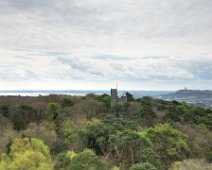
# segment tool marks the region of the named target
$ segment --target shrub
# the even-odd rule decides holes
[[[179,161],[172,164],[172,166],[168,169],[171,170],[207,170],[212,169],[212,164],[210,164],[203,160],[199,159],[191,159],[187,160],[184,160],[179,162]]]
[[[145,163],[140,163],[134,164],[132,167],[131,166],[129,170],[157,170],[155,166],[147,162]]]

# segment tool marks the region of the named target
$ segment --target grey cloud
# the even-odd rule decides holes
[[[35,79],[39,79],[39,77],[37,77],[35,73],[30,70],[24,70],[18,69],[20,70],[12,69],[3,69],[1,70],[0,71],[0,80],[16,81],[25,80]]]
[[[53,45],[52,49],[65,44],[66,49],[68,45],[72,48],[89,48],[90,45],[98,48],[98,43],[102,44],[109,49],[113,41],[118,48],[123,48],[121,44],[126,46],[130,44],[134,45],[135,50],[138,50],[136,46],[138,43],[142,49],[143,42],[150,46],[154,44],[164,44],[164,46],[168,43],[179,45],[181,43],[185,43],[198,44],[197,39],[204,43],[212,42],[207,35],[211,35],[211,29],[212,25],[211,18],[211,10],[212,2],[208,0],[203,1],[189,0],[185,2],[180,0],[168,1],[166,0],[162,1],[142,1],[138,0],[110,1],[102,0],[101,2],[93,0],[67,0],[63,1],[49,0],[44,1],[38,0],[26,1],[28,0],[8,0],[8,4],[4,9],[9,9],[8,18],[6,24],[11,20],[17,20],[17,28],[20,32],[20,37],[16,38],[18,42],[12,40],[8,42],[8,37],[5,41],[9,43],[24,44],[28,44],[32,47],[38,48],[45,47]],[[3,30],[5,23],[3,23],[1,32],[11,33],[11,25],[8,24],[9,30]],[[34,41],[30,41],[29,36],[34,37]],[[16,13],[20,15],[14,16],[9,16]],[[21,23],[23,19],[28,24]],[[22,14],[22,9],[26,11]],[[33,12],[31,8],[37,11]],[[76,47],[72,45],[77,43]],[[23,33],[20,31],[25,30]],[[23,39],[22,43],[19,42]],[[16,10],[12,9],[16,7]],[[25,18],[22,18],[24,14]],[[90,43],[84,43],[88,41]]]
[[[212,64],[211,66],[212,60],[204,60],[202,61],[195,61],[190,63],[188,67],[188,69],[190,69],[193,74],[194,74],[195,78],[205,80],[212,80],[212,72],[211,74],[212,68]]]
[[[66,56],[71,54],[69,53],[57,51],[52,51],[50,52],[46,52],[46,55],[49,56],[57,57],[60,56]]]
[[[71,57],[67,58],[63,57],[58,57],[58,60],[65,64],[67,64],[73,68],[74,69],[75,69],[83,71],[87,71],[91,66],[89,65],[87,65],[89,64],[85,62],[81,62],[80,59],[79,59],[75,57]]]
[[[92,56],[89,58],[100,60],[104,60],[102,61],[107,60],[116,60],[114,61],[119,60],[129,60],[127,61],[132,60],[137,60],[142,59],[142,60],[144,59],[149,60],[156,59],[154,60],[163,59],[167,59],[170,57],[166,56],[149,56],[137,57],[121,56],[114,56],[107,54],[97,54],[99,55]]]
[[[1,80],[18,77],[20,78],[33,77],[34,72],[34,79],[51,79],[70,80],[74,79],[109,80],[121,79],[127,81],[181,81],[212,80],[212,71],[211,62],[212,52],[211,48],[212,40],[212,0],[160,0],[118,0],[114,1],[102,0],[9,0],[0,0],[0,59],[3,59],[4,66],[1,65]],[[7,71],[12,66],[17,71],[9,71],[7,77],[5,76]],[[2,50],[9,51],[6,56]],[[21,66],[24,62],[26,66]]]
[[[82,60],[78,58],[74,57],[58,57],[58,61],[64,63],[62,64],[68,65],[73,69],[74,69],[84,74],[85,77],[86,75],[88,79],[91,76],[96,78],[100,77],[99,78],[103,77],[103,72],[102,74],[101,70],[96,69],[95,62],[94,62],[87,60]]]
[[[123,32],[135,30],[139,35],[140,33],[144,36],[157,36],[180,35],[184,36],[189,33],[202,31],[202,29],[210,31],[211,25],[211,10],[212,2],[209,0],[200,1],[196,0],[186,0],[188,1],[177,0],[169,1],[165,0],[161,2],[156,0],[150,2],[149,0],[144,1],[136,0],[129,1],[125,0],[119,1],[114,1],[110,2],[105,0],[100,1],[92,0],[67,0],[63,1],[51,0],[11,0],[7,0],[8,4],[18,9],[26,10],[30,11],[32,9],[38,10],[38,13],[45,14],[43,17],[51,18],[52,17],[57,18],[56,16],[60,15],[60,19],[65,19],[66,23],[86,29],[86,31],[108,31],[106,32],[114,31]],[[202,20],[203,16],[205,20]],[[150,34],[145,34],[146,32]]]
[[[6,5],[13,7],[17,9],[24,10],[30,10],[34,8],[42,9],[42,8],[50,6],[51,4],[57,2],[54,0],[44,0],[46,1],[38,0],[7,0],[5,4]]]
[[[58,57],[58,61],[64,63],[62,64],[68,65],[73,69],[80,71],[85,76],[98,75],[97,77],[93,77],[93,80],[104,79],[111,80],[109,79],[131,80],[136,81],[149,80],[176,81],[176,80],[183,81],[187,80],[212,79],[210,75],[209,70],[211,70],[210,61],[205,62],[203,63],[199,63],[195,60],[192,61],[188,60],[179,60],[177,61],[170,58],[161,58],[153,57],[149,60],[143,59],[133,59],[129,61],[124,59],[114,60],[109,60],[105,59],[105,61],[101,59],[97,59],[93,60],[93,58],[89,58],[85,59],[81,58],[74,58],[70,59],[70,57]],[[200,69],[204,67],[207,69]]]

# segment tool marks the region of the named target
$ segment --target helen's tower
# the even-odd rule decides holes
[[[120,98],[118,95],[118,90],[116,89],[111,89],[111,107],[115,106],[117,104],[121,104],[122,105],[126,103],[127,103],[127,97],[125,92]]]
[[[111,89],[111,106],[113,106],[117,104],[118,98],[118,94],[117,89]]]

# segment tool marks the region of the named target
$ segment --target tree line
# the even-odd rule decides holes
[[[165,101],[148,97],[136,99],[128,92],[128,102],[122,105],[120,104],[110,107],[110,97],[106,94],[101,95],[89,94],[85,96],[77,96],[55,95],[32,97],[22,97],[18,96],[8,97],[0,97],[0,170],[157,170],[212,169],[212,111],[208,109],[204,109],[196,106],[192,106],[174,101]]]

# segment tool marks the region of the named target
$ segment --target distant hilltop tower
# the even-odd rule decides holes
[[[111,89],[111,106],[115,106],[117,104],[123,104],[127,103],[127,97],[125,92],[121,97],[118,97],[118,92],[117,88],[115,89]]]

